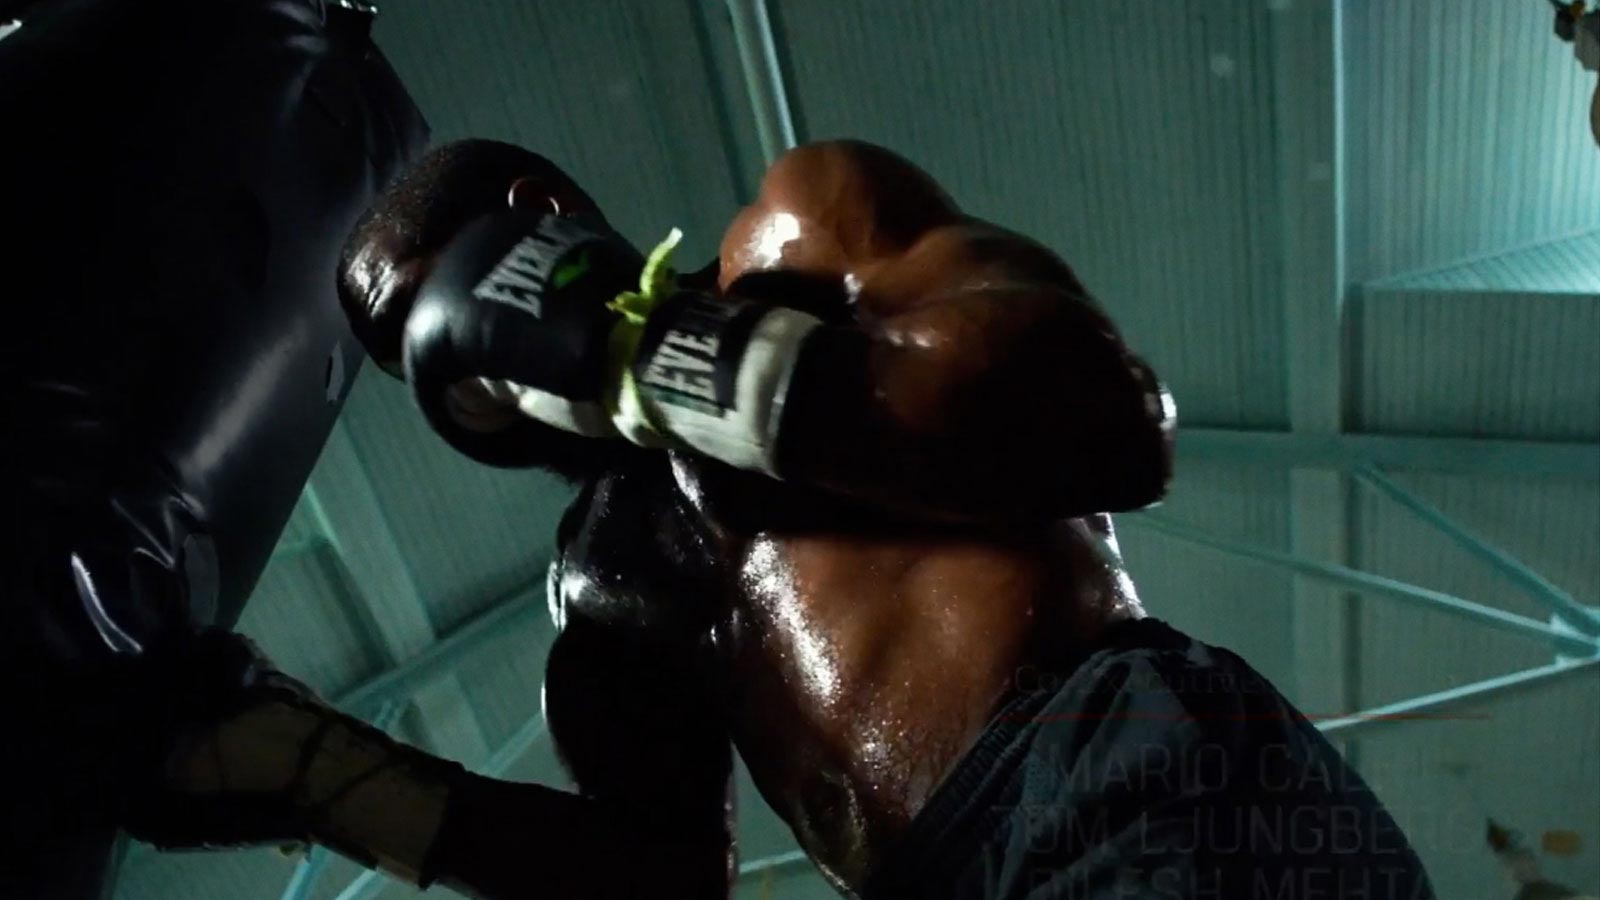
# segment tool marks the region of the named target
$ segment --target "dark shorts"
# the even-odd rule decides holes
[[[1117,625],[1096,651],[1066,673],[1022,673],[1025,691],[1005,707],[913,821],[899,847],[875,868],[862,894],[870,900],[1110,900],[1114,898],[1216,898],[1220,900],[1288,900],[1292,898],[1432,898],[1424,868],[1399,828],[1369,788],[1313,726],[1258,673],[1234,653],[1201,643],[1154,619]]]

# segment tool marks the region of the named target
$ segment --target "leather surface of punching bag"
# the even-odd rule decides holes
[[[91,898],[105,894],[120,761],[130,755],[142,703],[115,674],[155,644],[204,625],[233,625],[258,579],[339,412],[363,356],[336,302],[334,277],[343,240],[376,195],[422,149],[428,134],[420,113],[369,37],[370,14],[335,0],[14,0],[0,11],[21,18],[0,39],[0,683],[9,705],[0,780],[0,898]]]
[[[0,43],[0,173],[6,238],[0,241],[0,355],[6,404],[7,481],[19,480],[12,549],[28,551],[30,600],[14,595],[19,583],[8,583],[5,616],[32,618],[33,650],[59,660],[134,648],[168,627],[235,622],[336,418],[362,357],[334,297],[334,275],[343,239],[377,192],[421,148],[427,134],[419,113],[365,33],[366,14],[319,0],[62,0],[31,5],[23,27]],[[57,602],[61,579],[70,580],[69,603]]]

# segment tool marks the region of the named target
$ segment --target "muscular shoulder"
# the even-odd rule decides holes
[[[864,203],[887,208],[917,208],[937,218],[956,213],[955,203],[928,173],[891,150],[868,142],[840,140],[807,144],[787,151],[770,166],[762,182],[759,202],[786,204],[813,211],[836,206],[857,207]]]
[[[742,211],[724,236],[721,261],[725,284],[747,271],[780,267],[829,275],[855,274],[864,280],[872,271],[897,281],[895,270],[909,268],[914,280],[955,274],[1057,285],[1081,291],[1069,268],[1049,248],[1007,229],[966,215],[928,173],[891,150],[862,141],[830,141],[804,145],[784,153],[768,170],[756,200]]]
[[[722,264],[725,271],[735,272],[778,267],[837,273],[852,271],[868,261],[901,254],[930,230],[960,220],[960,210],[931,176],[906,159],[880,146],[858,141],[831,141],[808,144],[788,151],[769,167],[755,201],[739,213],[723,238]]]

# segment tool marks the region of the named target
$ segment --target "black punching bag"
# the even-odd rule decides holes
[[[52,557],[50,578],[74,573],[54,556],[77,554],[110,620],[92,622],[94,635],[75,634],[79,610],[50,616],[51,655],[90,653],[82,644],[129,645],[173,622],[231,624],[248,596],[328,434],[361,358],[333,294],[338,251],[355,220],[426,139],[420,115],[366,35],[367,15],[327,0],[61,0],[31,4],[20,29],[0,42],[0,178],[5,179],[0,257],[6,444],[32,516],[16,523],[21,543]],[[181,575],[182,608],[168,608],[167,585],[144,583]],[[153,607],[112,609],[142,589]]]
[[[105,674],[155,644],[200,625],[233,625],[262,570],[337,416],[362,357],[335,299],[334,278],[344,237],[377,194],[421,149],[428,136],[419,112],[368,36],[371,13],[345,0],[0,0],[0,380],[0,684],[9,704],[1,801],[0,897],[93,897],[102,890],[107,831],[93,806],[115,793],[118,717],[130,714]]]

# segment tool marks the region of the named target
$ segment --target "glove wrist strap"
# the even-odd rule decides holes
[[[736,467],[778,476],[775,453],[785,400],[804,341],[821,320],[789,308],[747,303],[691,292],[680,292],[659,305],[634,338],[630,365],[622,380],[613,419],[620,434],[643,446],[676,446],[689,448]]]

